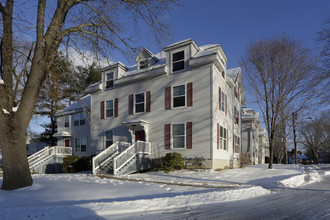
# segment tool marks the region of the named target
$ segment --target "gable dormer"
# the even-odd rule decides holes
[[[115,80],[119,78],[124,75],[127,71],[127,69],[122,63],[118,62],[118,63],[111,65],[102,69],[101,68],[102,76],[102,81],[103,89],[105,90],[113,88],[115,83]]]
[[[158,58],[156,58],[154,54],[147,49],[145,48],[143,48],[137,56],[135,60],[137,64],[137,70],[140,70],[148,68],[153,65],[159,61]]]
[[[193,39],[188,39],[172,44],[163,49],[166,53],[166,62],[168,66],[169,73],[171,74],[181,72],[186,70],[189,68],[188,63],[189,59],[193,56],[199,51],[199,47],[196,44]]]

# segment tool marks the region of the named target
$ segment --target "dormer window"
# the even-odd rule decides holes
[[[139,62],[139,69],[144,69],[149,67],[149,63],[148,60],[143,60]]]
[[[113,86],[113,82],[114,76],[113,72],[109,72],[111,73],[107,73],[106,76],[106,89],[114,87]]]
[[[177,71],[182,70],[185,68],[184,63],[184,51],[179,51],[181,52],[173,53],[172,58],[172,70],[173,72]]]
[[[221,74],[224,79],[225,79],[225,71],[221,71],[223,72]]]

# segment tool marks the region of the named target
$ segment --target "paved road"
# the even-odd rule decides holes
[[[171,220],[176,219],[196,219],[207,220],[211,219],[232,220],[238,220],[242,219],[246,220],[265,219],[288,219],[292,220],[311,219],[320,220],[318,219],[330,220],[330,175],[323,176],[323,181],[307,185],[301,188],[289,189],[275,189],[272,194],[252,199],[235,201],[195,207],[188,207],[179,211],[162,213],[141,213],[135,217],[138,219],[158,219],[156,220],[165,219]],[[122,219],[126,218],[121,215]]]

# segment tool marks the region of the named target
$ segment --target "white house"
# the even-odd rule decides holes
[[[145,147],[150,147],[149,158],[159,158],[170,152],[178,152],[187,158],[201,157],[205,159],[205,167],[211,168],[235,167],[241,146],[241,123],[242,107],[245,103],[245,98],[240,67],[230,70],[226,69],[227,57],[219,44],[199,46],[190,38],[165,47],[163,51],[155,55],[147,49],[142,49],[136,58],[136,65],[128,67],[121,63],[117,63],[102,69],[102,81],[89,87],[90,97],[90,115],[82,116],[84,112],[82,108],[73,110],[69,107],[58,115],[58,144],[73,146],[73,153],[80,156],[95,155],[101,153],[99,157],[103,157],[102,162],[106,161],[103,151],[111,151],[108,157],[115,157],[124,149],[137,143],[146,143]],[[88,119],[83,126],[78,123],[82,118]],[[124,148],[118,151],[118,143],[127,143],[120,145]],[[116,151],[107,150],[116,145]]]

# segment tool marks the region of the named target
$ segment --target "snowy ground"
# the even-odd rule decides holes
[[[275,165],[273,170],[268,170],[266,164],[244,168],[219,171],[208,170],[204,171],[179,171],[168,174],[160,172],[154,172],[125,176],[131,180],[103,179],[86,174],[33,175],[34,182],[33,186],[13,191],[0,191],[0,219],[122,219],[330,219],[330,165],[315,165],[311,166],[295,165]]]

